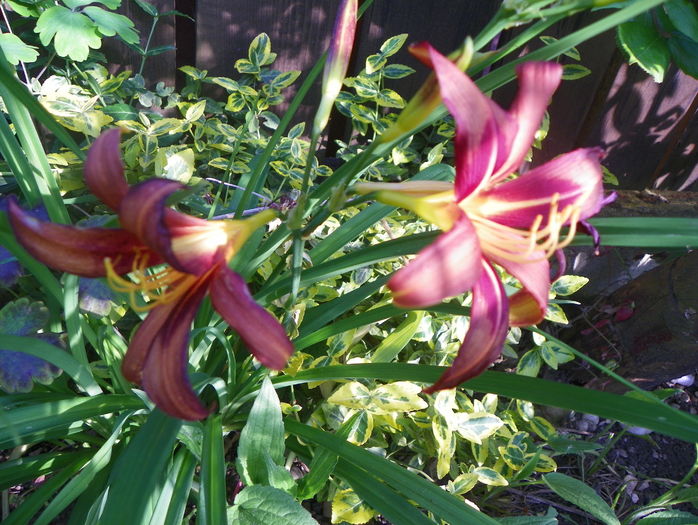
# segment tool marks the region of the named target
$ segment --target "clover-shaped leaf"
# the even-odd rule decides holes
[[[17,65],[20,61],[29,63],[36,61],[39,54],[35,47],[25,44],[20,38],[13,34],[9,33],[0,34],[0,48],[7,59],[12,65]]]
[[[24,353],[0,349],[0,389],[8,393],[25,392],[31,391],[34,383],[49,384],[61,373],[60,369],[40,358]],[[50,344],[59,345],[59,339],[57,334],[36,334],[48,322],[48,310],[41,302],[31,302],[26,297],[6,304],[0,311],[0,333],[17,336],[34,336]]]
[[[111,289],[101,279],[87,278],[79,278],[79,305],[81,310],[95,315],[104,317],[110,313],[112,306],[112,302],[115,296]]]
[[[101,39],[93,22],[86,16],[61,6],[54,6],[43,12],[37,22],[35,30],[40,36],[41,43],[46,47],[53,39],[55,49],[58,55],[62,57],[67,56],[76,61],[82,61],[87,58],[90,48],[96,49],[101,46]]]

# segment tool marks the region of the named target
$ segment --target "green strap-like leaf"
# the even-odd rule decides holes
[[[221,421],[221,414],[209,416],[206,421],[204,427],[200,481],[199,508],[200,517],[199,524],[204,525],[227,525],[226,518],[226,494],[225,463],[223,443],[223,431]]]
[[[460,388],[486,393],[493,393],[511,398],[530,401],[534,403],[558,407],[583,413],[593,414],[676,437],[685,441],[698,443],[698,417],[685,413],[666,405],[564,384],[537,378],[533,378],[502,372],[488,371],[462,384]],[[388,381],[412,381],[430,384],[436,381],[446,369],[445,367],[399,363],[380,363],[376,364],[341,365],[305,370],[292,377],[284,376],[275,378],[274,382],[276,387],[326,380],[336,380],[366,378]]]
[[[116,461],[110,475],[108,493],[102,514],[99,520],[100,525],[117,525],[141,523],[153,510],[151,503],[157,501],[158,492],[164,468],[172,454],[172,448],[182,424],[181,420],[170,417],[159,411],[152,411],[146,421]]]

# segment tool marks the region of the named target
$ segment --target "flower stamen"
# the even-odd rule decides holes
[[[146,312],[162,304],[170,303],[178,298],[189,289],[191,285],[197,281],[198,277],[180,272],[167,265],[155,272],[148,272],[148,254],[140,252],[135,256],[130,274],[132,280],[127,280],[117,274],[110,258],[104,260],[107,282],[112,289],[118,292],[129,294],[129,304],[134,311],[141,312]],[[139,291],[149,302],[144,304],[137,299]]]
[[[484,252],[513,262],[526,263],[538,262],[552,256],[556,251],[565,247],[571,243],[576,232],[576,225],[581,214],[581,208],[573,204],[567,205],[562,211],[558,210],[560,194],[555,192],[550,201],[550,209],[545,227],[541,228],[544,218],[542,214],[537,215],[527,231],[505,225],[476,214],[469,215],[478,232],[482,247]],[[561,240],[561,229],[568,224],[570,229]]]

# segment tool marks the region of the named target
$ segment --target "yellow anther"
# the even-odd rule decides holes
[[[105,259],[106,278],[109,285],[115,291],[128,294],[130,307],[135,311],[142,312],[148,311],[161,304],[170,303],[184,294],[197,279],[197,276],[186,274],[178,271],[167,265],[163,268],[153,273],[148,273],[148,254],[138,254],[134,258],[130,275],[132,280],[128,280],[118,275],[110,258]],[[138,300],[139,292],[150,302],[144,303]]]
[[[504,225],[476,214],[468,214],[476,228],[484,251],[494,256],[515,262],[538,262],[548,258],[558,250],[570,244],[576,232],[576,226],[581,213],[580,207],[572,204],[559,211],[559,200],[560,196],[557,192],[550,200],[550,208],[545,226],[541,228],[545,217],[540,214],[536,216],[528,230],[523,230]],[[569,225],[569,229],[564,239],[560,239],[560,232],[565,225]]]

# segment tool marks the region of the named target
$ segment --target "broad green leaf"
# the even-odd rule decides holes
[[[406,319],[391,332],[379,345],[376,349],[371,358],[371,362],[389,362],[395,359],[398,355],[412,339],[418,328],[424,316],[424,311],[412,311],[407,314]]]
[[[392,90],[388,89],[381,89],[377,95],[377,102],[380,106],[392,108],[403,108],[405,105],[405,101],[399,94]]]
[[[461,495],[466,493],[472,489],[477,483],[479,479],[478,474],[470,472],[461,474],[448,482],[447,487],[450,492],[454,494]]]
[[[106,106],[102,108],[102,112],[112,117],[115,121],[128,120],[133,120],[137,119],[137,112],[129,105],[124,103],[115,104]]]
[[[351,488],[342,490],[336,492],[332,502],[332,523],[346,523],[359,525],[366,523],[376,515],[375,511],[369,507],[365,505],[363,501]]]
[[[563,67],[563,72],[562,76],[563,80],[575,80],[583,78],[591,74],[591,70],[588,68],[579,64],[564,64]]]
[[[301,72],[296,70],[281,73],[272,80],[271,84],[274,88],[281,89],[288,87],[299,77]]]
[[[328,402],[347,407],[353,409],[362,410],[367,408],[371,401],[371,394],[368,388],[359,382],[351,382],[343,385],[328,398]]]
[[[380,90],[377,84],[370,80],[365,78],[358,77],[354,79],[354,87],[358,96],[368,99],[372,100],[376,100],[379,96]]]
[[[471,472],[477,475],[479,482],[486,485],[495,486],[506,486],[510,483],[499,473],[495,470],[491,468],[487,467],[477,467]]]
[[[181,128],[183,123],[181,120],[174,118],[164,118],[155,122],[147,128],[147,135],[160,136],[169,133],[173,133],[177,131]]]
[[[617,27],[618,40],[621,47],[627,54],[631,64],[637,63],[640,67],[653,77],[656,82],[662,82],[665,73],[669,65],[669,49],[665,40],[659,33],[654,25],[652,18],[649,14],[644,14],[634,20],[623,24]]]
[[[499,417],[493,414],[483,413],[455,413],[454,420],[456,425],[454,429],[465,439],[481,445],[483,440],[495,433],[504,423]]]
[[[561,296],[568,296],[576,292],[588,283],[589,279],[583,276],[567,275],[563,275],[554,282],[551,287],[551,291],[555,294]]]
[[[584,510],[607,525],[620,525],[620,522],[610,507],[596,492],[596,491],[581,481],[563,474],[557,473],[551,473],[543,476],[544,483],[560,497]]]
[[[409,34],[404,33],[392,37],[387,40],[381,45],[380,50],[381,54],[386,57],[391,56],[398,52],[399,50],[404,44]]]
[[[134,0],[137,5],[148,15],[154,17],[158,15],[158,9],[150,3],[145,0]]]
[[[546,312],[545,319],[553,322],[565,325],[570,323],[564,311],[560,305],[555,303],[549,303]]]
[[[110,36],[119,35],[125,42],[136,45],[139,41],[139,34],[135,31],[133,22],[125,16],[105,10],[95,6],[88,6],[82,12],[93,20],[99,30],[103,35]]]
[[[267,33],[261,33],[255,37],[251,43],[248,50],[248,58],[251,63],[258,68],[262,66],[271,64],[276,59],[276,54],[271,52],[271,43]]]
[[[554,353],[557,364],[563,364],[571,361],[575,359],[575,355],[566,348],[554,341],[545,341],[539,346],[549,349],[553,353]]]
[[[519,374],[530,377],[536,377],[540,370],[542,363],[540,353],[536,348],[528,351],[520,358],[515,371]]]
[[[415,72],[415,70],[411,67],[399,64],[392,64],[383,68],[382,74],[387,78],[392,79],[398,79],[406,77]]]
[[[284,465],[284,427],[279,400],[275,390],[268,378],[265,378],[255,400],[246,424],[240,435],[237,462],[239,474],[246,485],[259,484],[266,485],[270,484],[266,457],[270,458],[274,465]]]
[[[553,436],[557,434],[557,431],[553,425],[545,419],[539,416],[536,416],[530,420],[529,423],[533,431],[539,436],[543,439],[546,440]]]
[[[698,78],[698,42],[690,39],[679,33],[673,33],[668,42],[669,49],[671,53],[672,58],[678,67],[685,73],[695,78]]]
[[[170,148],[160,148],[155,159],[155,171],[158,176],[185,184],[190,180],[195,170],[194,161],[195,154],[193,150],[189,148],[180,150],[176,147]]]
[[[366,73],[371,74],[379,70],[386,64],[387,60],[385,56],[381,54],[374,54],[367,57],[365,65]]]
[[[376,388],[371,393],[371,403],[366,409],[377,414],[385,414],[393,412],[408,412],[425,409],[428,405],[426,401],[419,396],[422,389],[418,384],[404,381],[387,384]]]
[[[542,345],[538,347],[538,349],[541,357],[546,364],[553,369],[557,371],[558,364],[557,355],[552,348],[548,345]]]
[[[450,471],[451,462],[455,453],[456,442],[454,433],[451,429],[450,418],[445,417],[440,414],[436,414],[432,419],[431,424],[431,429],[437,444],[437,477],[440,479],[447,475]]]
[[[39,55],[39,51],[36,51],[36,47],[25,44],[19,37],[11,33],[0,34],[0,48],[8,61],[13,65],[17,65],[21,62],[30,63],[36,61]]]
[[[121,4],[121,0],[63,0],[64,4],[71,9],[75,9],[89,5],[95,3],[99,3],[111,9],[117,9]]]
[[[245,488],[236,496],[234,506],[230,507],[227,512],[228,523],[239,525],[318,525],[317,521],[313,519],[309,512],[288,494],[272,487],[258,486],[250,486]]]
[[[202,100],[198,102],[189,106],[186,111],[185,116],[185,120],[192,122],[197,120],[203,116],[205,110],[206,104],[206,100]]]
[[[90,48],[97,49],[101,46],[101,39],[93,22],[86,16],[80,13],[72,11],[62,6],[54,6],[43,12],[37,22],[35,30],[40,36],[41,43],[46,47],[53,40],[56,53],[62,57],[68,57],[79,62],[87,58]]]
[[[362,445],[368,441],[372,434],[374,425],[373,415],[369,412],[364,410],[359,412],[347,436],[346,440],[351,443],[358,446]]]
[[[670,0],[663,5],[664,10],[672,23],[680,32],[693,41],[698,41],[698,12],[694,3],[689,0]]]

